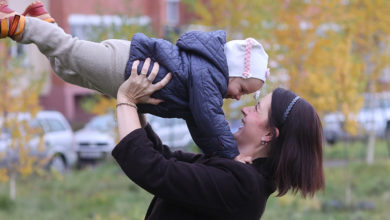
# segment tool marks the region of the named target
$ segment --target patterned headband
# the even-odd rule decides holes
[[[299,96],[296,96],[290,103],[286,110],[285,111],[283,115],[282,125],[285,122],[291,110],[295,104],[300,98]]]

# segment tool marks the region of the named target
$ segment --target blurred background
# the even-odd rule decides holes
[[[262,96],[279,86],[290,89],[312,103],[321,116],[324,130],[324,162],[327,188],[314,197],[306,200],[290,193],[282,197],[271,196],[262,219],[390,219],[390,15],[390,0],[145,0],[66,0],[45,0],[44,4],[59,25],[67,32],[78,38],[97,42],[111,38],[131,40],[133,33],[142,32],[151,37],[163,38],[174,43],[185,32],[193,30],[210,31],[222,29],[227,31],[228,40],[254,38],[261,42],[269,55],[270,78],[262,89]],[[114,112],[115,100],[93,91],[66,83],[52,73],[48,60],[32,45],[23,45],[7,40],[0,40],[0,219],[143,219],[152,196],[128,180],[109,155],[118,141]],[[162,119],[147,114],[148,119],[165,144],[175,149],[199,152],[192,140],[182,119]],[[240,126],[241,107],[257,102],[251,94],[238,101],[225,100],[224,109],[233,132]],[[8,0],[9,7],[21,13],[33,1],[17,0]]]

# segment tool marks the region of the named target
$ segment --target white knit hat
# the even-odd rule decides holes
[[[248,38],[244,40],[237,40],[229,41],[224,45],[224,50],[227,60],[229,75],[229,77],[256,78],[262,80],[265,82],[269,75],[269,69],[267,68],[268,62],[268,56],[263,47],[259,42],[252,38]]]

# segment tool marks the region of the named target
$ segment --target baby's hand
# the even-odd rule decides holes
[[[233,159],[235,160],[243,163],[252,164],[252,157],[250,156],[245,156],[241,154],[240,154]]]

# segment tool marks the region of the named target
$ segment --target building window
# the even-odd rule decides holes
[[[166,17],[167,25],[170,26],[177,26],[179,23],[179,6],[180,0],[166,0]]]
[[[132,25],[136,25],[141,27],[145,27],[150,24],[150,19],[148,16],[132,17],[126,17],[114,15],[89,15],[77,14],[73,14],[68,17],[68,21],[70,26],[71,31],[71,35],[80,39],[85,40],[97,40],[97,34],[107,32],[112,35],[115,31],[119,30],[122,26],[126,25],[128,26]],[[108,36],[108,38],[113,38],[113,36]]]

